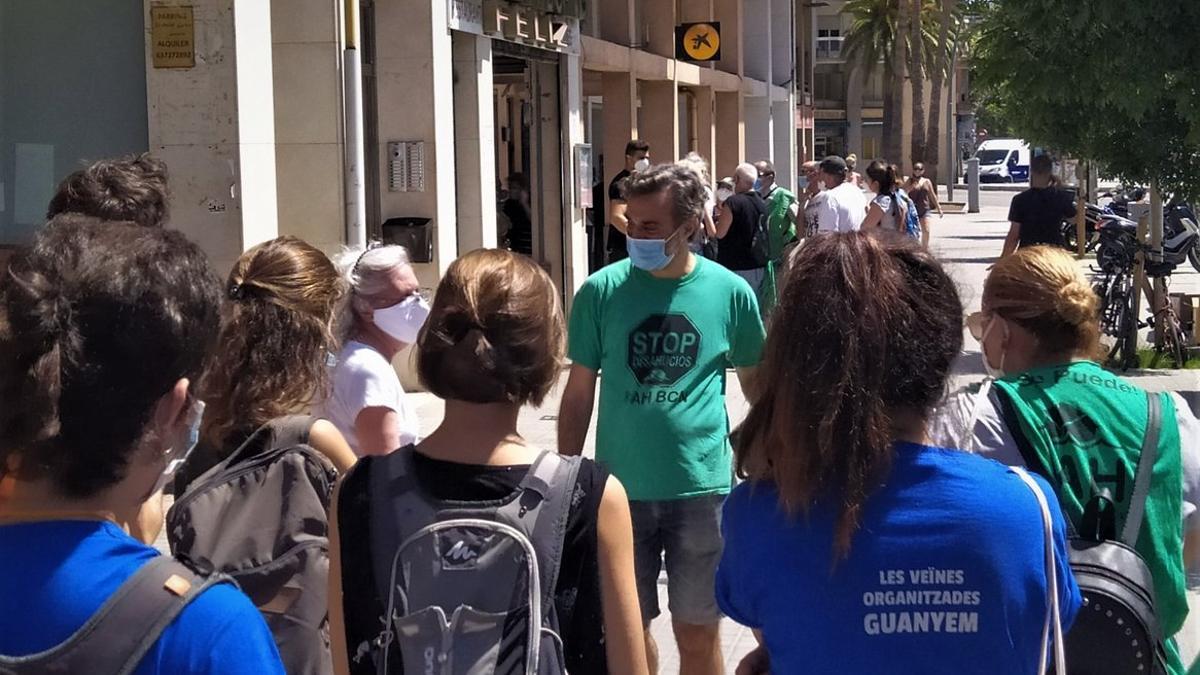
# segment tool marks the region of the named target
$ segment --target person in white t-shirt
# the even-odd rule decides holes
[[[337,356],[330,398],[322,406],[323,415],[337,426],[357,456],[385,454],[419,440],[419,422],[406,402],[406,395],[391,361],[408,345],[413,343],[429,312],[429,305],[419,293],[419,284],[409,263],[406,250],[402,246],[376,244],[364,249],[347,249],[336,260],[351,289],[341,352]]]
[[[849,170],[845,161],[839,156],[828,156],[820,164],[820,176],[826,187],[821,199],[816,206],[816,232],[846,232],[859,230],[867,211],[867,201],[862,191],[847,180]]]

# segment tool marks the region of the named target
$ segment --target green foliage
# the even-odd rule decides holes
[[[899,15],[899,0],[849,0],[842,11],[850,15],[852,22],[845,39],[844,52],[848,62],[863,66],[871,67],[882,62],[887,73],[894,77],[896,72],[891,62]],[[922,11],[922,26],[923,58],[928,72],[937,61],[939,44],[941,0],[923,0]],[[951,34],[956,36],[961,12],[955,12],[956,29]]]
[[[1026,140],[1100,163],[1103,173],[1142,185],[1156,180],[1166,192],[1195,196],[1200,188],[1200,38],[1200,3],[1195,0],[1156,0],[1136,3],[1125,0],[977,0],[971,9],[980,16],[978,37],[972,51],[974,87],[1001,121]]]

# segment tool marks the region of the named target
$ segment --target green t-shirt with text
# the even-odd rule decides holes
[[[759,363],[765,335],[753,289],[742,279],[714,262],[697,257],[693,271],[680,279],[660,279],[623,261],[607,266],[589,278],[576,295],[569,323],[569,357],[574,363],[601,373],[596,459],[621,480],[631,500],[666,500],[725,493],[730,489],[732,473],[728,418],[725,405],[726,367],[750,367]]]

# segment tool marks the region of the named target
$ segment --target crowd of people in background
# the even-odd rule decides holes
[[[653,165],[647,143],[634,140],[609,188],[609,262],[578,289],[568,318],[549,274],[522,250],[476,249],[453,262],[428,297],[401,246],[378,243],[329,255],[296,237],[279,237],[248,249],[222,281],[198,246],[169,225],[166,168],[148,156],[99,162],[65,178],[33,243],[14,252],[0,281],[0,600],[0,654],[2,672],[274,673],[497,672],[656,674],[660,657],[649,623],[662,612],[657,585],[662,572],[682,674],[723,673],[719,623],[724,615],[755,629],[759,644],[741,663],[738,673],[1044,672],[1056,625],[1068,632],[1085,603],[1068,562],[1068,532],[1081,528],[1095,484],[1070,479],[1067,461],[1132,484],[1145,437],[1158,441],[1134,547],[1152,572],[1162,642],[1151,647],[1171,674],[1184,672],[1173,638],[1187,614],[1183,574],[1200,543],[1200,424],[1178,396],[1154,397],[1096,364],[1096,299],[1068,256],[1020,236],[986,280],[982,311],[965,318],[959,289],[927,246],[929,214],[942,208],[920,167],[910,179],[880,160],[856,174],[853,156],[806,163],[799,195],[780,186],[772,162],[742,163],[716,182],[700,156]],[[393,366],[411,346],[421,385],[446,403],[441,423],[425,437]],[[536,448],[517,429],[519,411],[544,402],[566,366],[555,448]],[[965,326],[980,341],[990,378],[983,387],[945,396]],[[751,407],[745,423],[732,434],[725,396],[731,369]],[[507,180],[514,227],[529,199],[523,175]],[[1094,421],[1087,434],[1059,432],[1066,409]],[[595,414],[595,458],[581,459]],[[152,547],[165,525],[173,558]],[[1119,513],[1134,512],[1128,492],[1114,498]],[[508,246],[524,250],[519,226]]]

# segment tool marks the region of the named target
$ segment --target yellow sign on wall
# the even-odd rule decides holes
[[[704,62],[717,60],[721,59],[720,42],[720,22],[715,22],[684,23],[676,27],[675,33],[676,39],[676,59],[693,62]]]
[[[152,61],[154,68],[191,68],[195,66],[194,21],[193,7],[189,6],[174,7],[156,6],[151,8]]]

